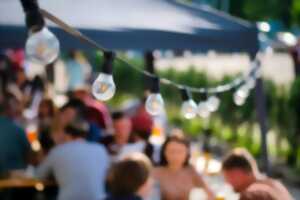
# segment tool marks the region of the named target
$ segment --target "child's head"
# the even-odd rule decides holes
[[[127,196],[135,194],[141,197],[144,197],[148,195],[151,185],[150,175],[151,167],[145,160],[141,159],[135,159],[129,157],[113,165],[109,174],[109,183],[110,191],[113,196]]]

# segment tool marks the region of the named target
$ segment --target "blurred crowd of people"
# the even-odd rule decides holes
[[[169,134],[160,148],[150,142],[150,137],[155,129],[155,120],[146,111],[144,107],[144,100],[140,100],[132,113],[122,109],[115,110],[107,107],[107,105],[94,99],[91,94],[88,87],[81,85],[89,79],[81,76],[84,71],[72,52],[67,64],[67,71],[70,71],[69,86],[66,102],[62,106],[57,105],[48,91],[51,86],[51,81],[46,77],[38,76],[28,79],[22,61],[22,52],[17,51],[1,55],[0,60],[0,167],[0,177],[7,178],[11,170],[24,169],[29,165],[36,166],[33,176],[42,180],[51,178],[55,180],[59,189],[58,194],[58,200],[98,200],[102,199],[113,200],[137,200],[141,199],[166,200],[188,200],[190,191],[198,187],[204,190],[208,199],[215,200],[216,196],[210,187],[190,163],[190,144],[183,134]],[[241,193],[241,199],[292,199],[286,189],[279,183],[269,178],[260,176],[255,162],[251,156],[242,151],[235,151],[224,160],[223,169],[225,178],[233,187],[236,191]]]

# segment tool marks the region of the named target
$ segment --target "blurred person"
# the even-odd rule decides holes
[[[134,133],[133,131],[130,137],[130,143],[127,144],[122,147],[120,151],[119,156],[120,158],[124,157],[133,153],[142,153],[146,155],[152,162],[153,160],[154,146],[149,142],[149,138],[152,132],[136,131]]]
[[[86,56],[82,51],[77,51],[76,58],[77,61],[82,65],[85,81],[88,82],[90,81],[92,74],[92,67],[90,63],[89,62],[89,61]]]
[[[112,121],[110,113],[105,103],[95,100],[91,95],[91,94],[86,86],[80,86],[82,87],[78,87],[71,92],[71,98],[75,98],[80,100],[85,103],[86,109],[86,118],[90,123],[94,123],[95,124],[99,127],[109,132],[112,128]]]
[[[145,104],[140,104],[136,111],[136,113],[131,117],[132,125],[132,131],[134,132],[138,132],[148,134],[150,137],[154,123],[151,115],[146,111]]]
[[[70,99],[60,110],[54,122],[53,131],[53,136],[56,143],[60,143],[63,139],[62,134],[64,131],[64,127],[69,123],[75,119],[76,117],[80,117],[82,120],[87,121],[86,118],[86,107],[84,103],[81,100],[77,99]],[[89,128],[87,136],[86,136],[88,141],[92,141],[95,142],[99,141],[101,134],[101,130],[96,124],[92,123],[87,123],[89,124]]]
[[[114,131],[113,135],[105,136],[107,137],[102,138],[100,142],[106,146],[110,154],[114,156],[117,156],[120,152],[123,147],[128,144],[132,129],[132,126],[130,118],[120,111],[119,111],[112,113],[113,123],[113,127]]]
[[[0,54],[0,101],[4,99],[3,98],[5,94],[7,91],[7,86],[13,74],[11,67],[11,63],[8,57],[2,51]]]
[[[25,93],[29,86],[30,86],[30,82],[27,78],[25,72],[23,68],[18,68],[15,73],[14,76],[14,82],[21,91]]]
[[[135,99],[127,101],[123,106],[123,110],[125,114],[131,117],[132,125],[132,131],[135,132],[147,132],[151,133],[151,132],[153,125],[153,119],[151,115],[147,112],[145,106],[145,102],[147,98],[148,93],[146,91],[142,99]]]
[[[145,199],[149,196],[151,191],[152,183],[150,175],[151,169],[151,165],[150,161],[144,158],[138,157],[133,158],[127,157],[127,158],[114,164],[111,169],[109,173],[109,177],[108,182],[110,194],[106,200],[140,200]]]
[[[38,118],[41,122],[41,123],[45,124],[49,124],[49,122],[55,115],[56,109],[53,100],[49,98],[43,98],[38,107]]]
[[[85,80],[84,71],[82,64],[77,60],[77,54],[78,54],[77,50],[71,50],[65,64],[66,64],[66,69],[68,76],[68,87],[69,91],[71,91],[75,88],[77,87],[85,84]]]
[[[16,169],[22,169],[26,168],[29,158],[31,152],[31,148],[29,143],[26,137],[26,132],[14,121],[20,113],[19,108],[20,103],[17,98],[10,94],[7,94],[4,99],[4,101],[0,102],[0,162],[0,175],[8,171]]]
[[[260,190],[262,191],[257,190],[255,191],[248,191],[243,194],[240,198],[240,200],[280,200],[282,199],[278,198],[271,193],[264,191]]]
[[[232,185],[233,189],[241,195],[241,199],[250,192],[257,192],[262,191],[262,193],[266,193],[270,196],[275,195],[276,199],[287,200],[291,200],[293,199],[286,188],[278,181],[275,180],[261,174],[259,171],[257,164],[255,160],[252,156],[246,149],[240,148],[235,148],[230,154],[225,157],[222,164],[222,168],[225,180]]]
[[[54,142],[51,136],[51,127],[53,123],[56,113],[56,109],[53,101],[51,100],[53,99],[44,98],[40,103],[38,109],[38,128],[39,138],[43,151],[47,154],[50,149],[54,146]]]
[[[85,140],[86,135],[88,131],[88,124],[83,121],[85,120],[77,119],[67,125],[64,130],[65,138],[65,143],[57,146],[52,149],[44,161],[39,166],[36,173],[38,178],[45,179],[53,175],[59,186],[58,200],[68,200],[70,199],[75,200],[97,200],[105,198],[105,191],[104,186],[107,170],[110,164],[110,161],[107,153],[105,149],[102,145],[94,143],[90,143]]]
[[[189,152],[190,146],[189,142],[185,139],[183,135],[170,135],[166,140],[162,147],[161,152],[160,166],[155,168],[153,172],[153,176],[159,183],[161,192],[162,200],[173,200],[177,199],[184,200],[188,200],[190,192],[193,188],[199,187],[204,189],[209,199],[214,199],[214,194],[206,184],[200,175],[196,171],[193,166],[189,165]]]

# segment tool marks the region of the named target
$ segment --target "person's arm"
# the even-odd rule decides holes
[[[215,194],[213,192],[203,179],[201,175],[197,173],[195,169],[192,166],[191,168],[191,172],[194,179],[195,184],[198,188],[199,187],[203,188],[207,195],[208,195],[208,199],[210,200],[214,200],[215,198]]]

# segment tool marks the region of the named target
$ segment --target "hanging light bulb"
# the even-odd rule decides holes
[[[25,14],[26,20],[26,24],[29,34],[29,36],[26,42],[25,47],[26,54],[29,60],[40,64],[45,65],[52,63],[58,56],[59,52],[59,42],[55,35],[46,28],[45,23],[43,16],[40,11],[39,5],[37,0],[20,0]]]
[[[246,100],[247,99],[241,96],[236,92],[234,94],[234,103],[239,106],[243,105],[245,102]]]
[[[207,101],[207,106],[209,111],[212,112],[216,112],[214,111],[218,110],[220,103],[220,102],[219,98],[213,95],[214,96],[210,96]]]
[[[198,105],[198,113],[200,117],[204,118],[208,118],[210,116],[210,112],[207,105],[207,102],[200,102]]]
[[[152,77],[151,81],[152,79],[151,93],[147,98],[145,105],[146,109],[147,112],[152,115],[158,115],[164,111],[164,102],[162,97],[160,93],[159,92],[159,81],[158,77]]]
[[[183,101],[183,103],[181,108],[181,112],[185,118],[190,119],[194,118],[197,114],[197,105],[193,99],[191,98],[191,94],[189,93],[187,89],[183,88],[185,89],[181,89],[181,93]]]
[[[244,104],[246,100],[249,95],[249,89],[247,85],[244,85],[242,86],[235,92],[233,97],[234,99],[234,103],[239,106],[243,105]]]
[[[92,86],[92,93],[95,98],[102,101],[106,101],[110,99],[114,96],[116,89],[112,74],[112,67],[114,56],[115,55],[111,52],[104,52],[104,62],[102,67],[102,71],[94,82]]]
[[[249,88],[246,86],[248,85],[244,85],[242,86],[236,91],[237,95],[241,97],[246,99],[249,95]]]
[[[36,32],[32,32],[26,42],[26,44],[25,48],[27,57],[32,61],[40,64],[45,65],[49,64],[56,60],[59,54],[59,42],[55,35],[51,32],[45,27],[42,28],[42,29]]]
[[[153,115],[157,115],[163,112],[164,108],[164,102],[162,97],[161,94],[157,93],[155,94],[150,94],[146,101],[146,109],[149,114]]]

